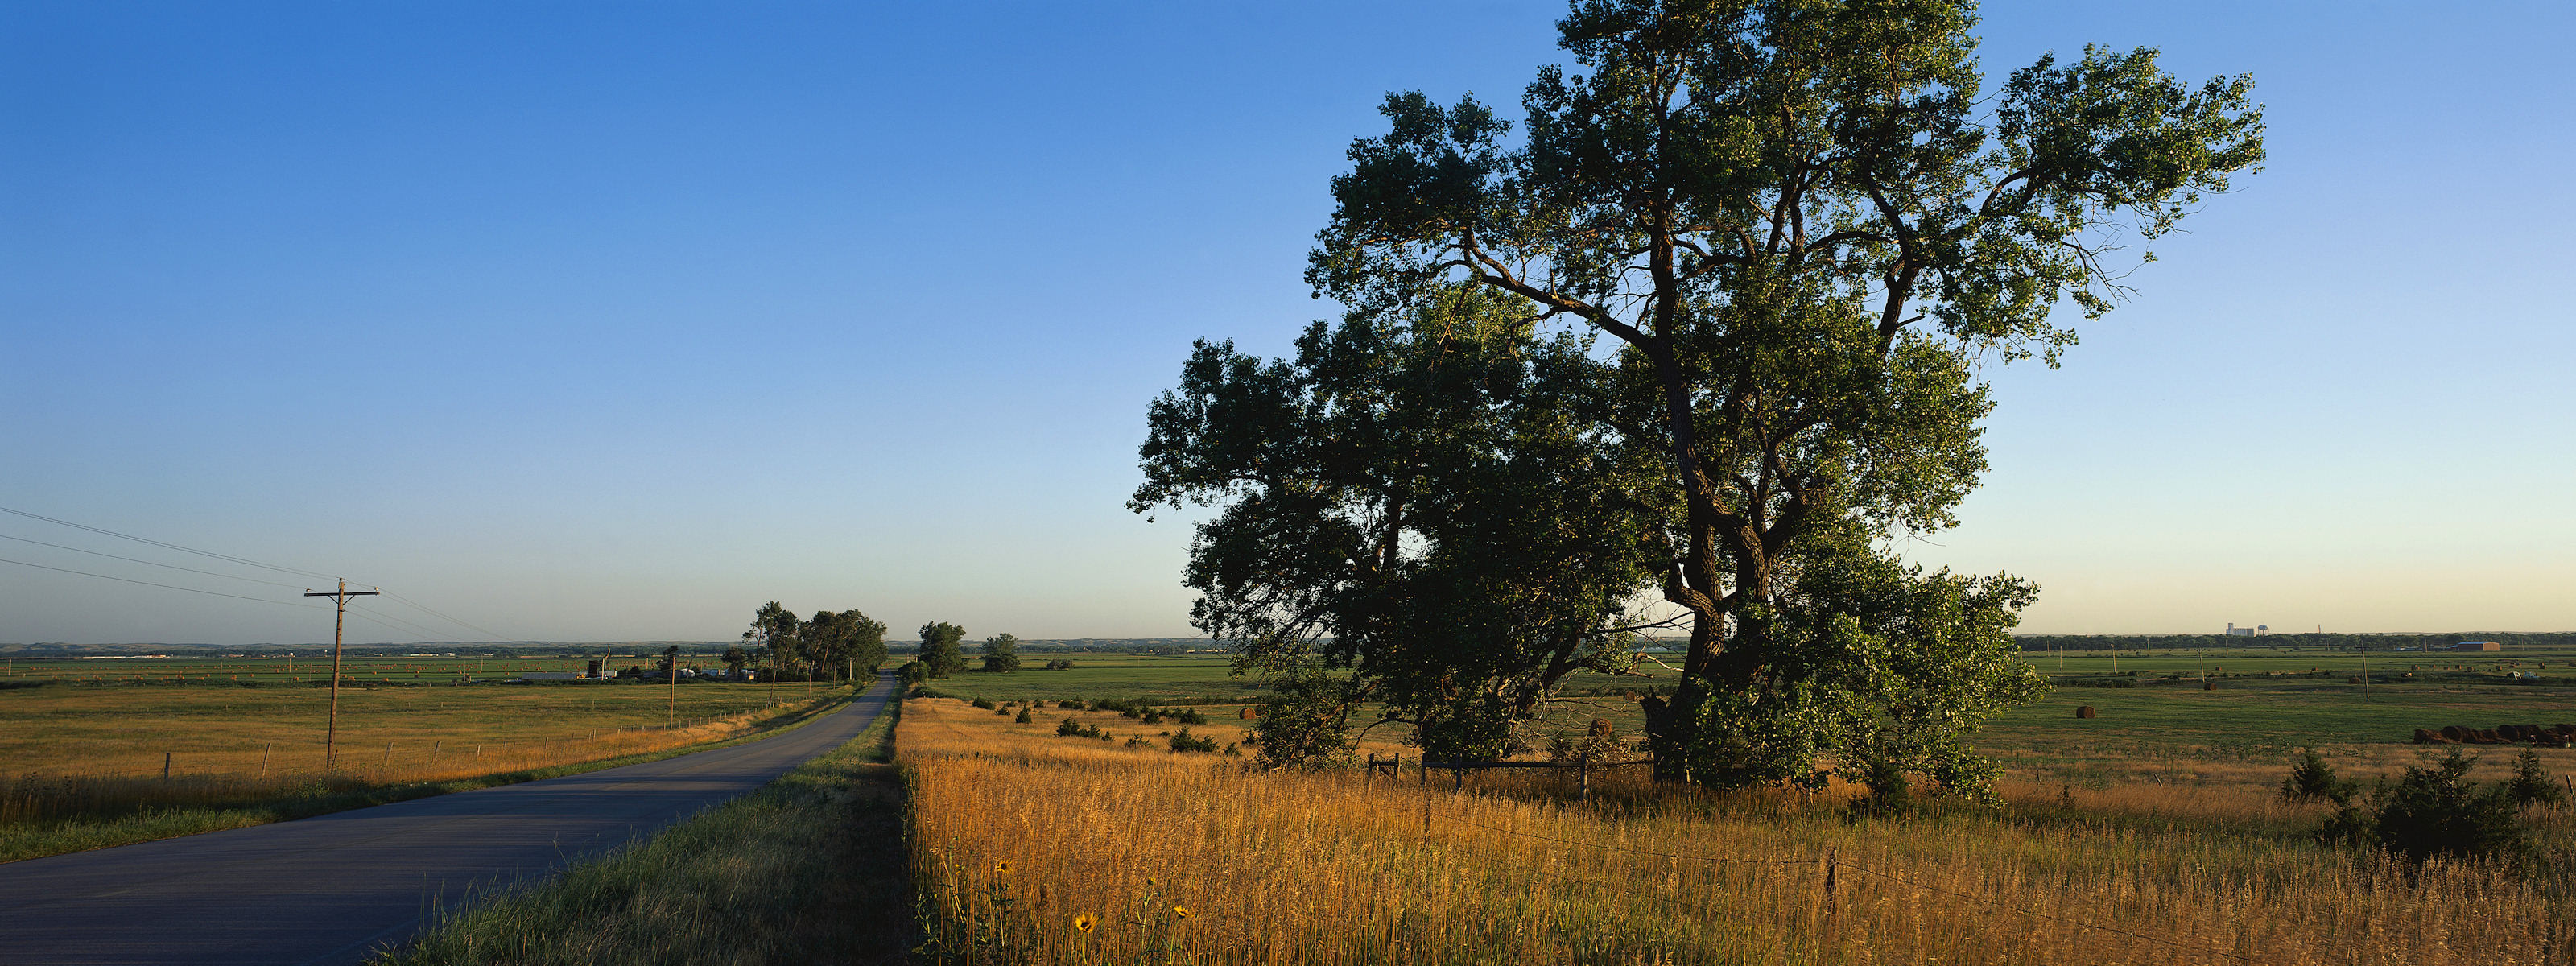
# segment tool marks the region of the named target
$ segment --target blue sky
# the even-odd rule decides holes
[[[865,610],[903,631],[930,619],[1029,637],[1186,635],[1185,523],[1127,514],[1144,408],[1200,335],[1272,352],[1329,307],[1298,280],[1348,141],[1377,132],[1381,93],[1405,88],[1508,105],[1553,48],[1552,3],[1044,5],[642,4],[12,4],[0,6],[0,505],[381,585],[511,638],[729,638],[760,602]],[[1924,563],[2028,575],[2046,588],[2030,631],[2200,631],[2232,622],[2343,630],[2576,629],[2575,329],[2552,289],[2576,245],[2554,227],[2576,204],[2565,169],[2576,89],[2557,46],[2576,24],[2566,4],[2005,3],[1985,8],[1990,72],[2092,42],[2157,45],[2178,74],[2253,72],[2271,121],[2270,168],[2190,221],[2062,367],[1998,370],[1993,470],[1958,530],[1907,546]],[[327,634],[328,615],[0,564],[0,641],[308,641]],[[259,596],[277,589],[0,540],[1,558]],[[0,534],[196,566],[207,562],[13,516]],[[361,623],[361,638],[421,636]]]

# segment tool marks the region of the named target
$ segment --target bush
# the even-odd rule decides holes
[[[1029,709],[1023,706],[1018,712],[1013,721],[1018,724],[1025,724],[1032,723],[1033,717]]]
[[[995,709],[996,705],[988,699],[980,696],[974,697],[971,701],[972,706],[982,709]]]
[[[1045,666],[1046,670],[1065,670],[1074,668],[1074,662],[1068,659],[1050,659]]]
[[[1084,703],[1078,700],[1058,700],[1055,705],[1058,709],[1065,710],[1082,710],[1084,707]]]
[[[1203,726],[1209,723],[1204,713],[1195,709],[1184,709],[1170,713],[1182,724]]]
[[[2455,750],[2427,765],[2407,768],[2403,777],[2379,804],[2373,831],[2380,847],[2417,863],[2436,856],[2463,858],[2518,857],[2524,849],[2524,834],[2519,809],[2505,786],[2483,788],[2464,777],[2478,759]]]
[[[2514,775],[2507,785],[2507,792],[2517,804],[2526,807],[2534,805],[2555,806],[2567,801],[2566,791],[2542,769],[2536,750],[2525,749],[2517,756]]]
[[[1129,737],[1125,745],[1127,747],[1133,748],[1138,747],[1150,747],[1151,742],[1141,735]]]
[[[1068,717],[1061,720],[1056,733],[1060,736],[1073,736],[1093,738],[1104,738],[1103,733],[1095,726],[1085,725],[1073,718]]]
[[[2313,747],[2303,749],[2301,757],[2281,785],[2280,794],[2283,799],[2291,802],[2329,801],[2339,806],[2348,805],[2358,786],[2341,778]]]
[[[1170,736],[1168,743],[1172,751],[1177,753],[1190,752],[1215,752],[1218,747],[1215,741],[1211,738],[1193,736],[1189,728],[1184,726]]]

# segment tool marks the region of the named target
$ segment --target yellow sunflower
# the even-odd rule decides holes
[[[1080,913],[1073,918],[1073,926],[1081,933],[1089,933],[1093,931],[1097,923],[1097,917],[1090,913]]]
[[[1172,907],[1173,914],[1180,919],[1187,919],[1191,917],[1192,913],[1188,907],[1184,906],[1176,906]]]

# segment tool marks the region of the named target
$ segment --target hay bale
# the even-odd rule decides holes
[[[2442,738],[2440,734],[2429,729],[2418,728],[2413,731],[2413,744],[2425,744],[2446,743],[2446,739]]]
[[[1588,735],[1593,738],[1610,739],[1614,737],[1614,726],[1609,720],[1597,717],[1590,720]]]
[[[2097,710],[2092,706],[2079,706],[2075,712],[2075,717],[2079,719],[2093,719],[2097,717]]]
[[[1239,709],[1239,719],[1244,720],[1250,720],[1255,719],[1259,716],[1257,708],[1253,706],[1247,706]]]
[[[2204,682],[2202,686],[2203,690],[2208,691],[2212,691],[2216,690],[2214,682]]]

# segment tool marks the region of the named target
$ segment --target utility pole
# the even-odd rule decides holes
[[[345,608],[349,597],[378,595],[380,591],[351,592],[346,590],[346,579],[340,578],[335,592],[305,592],[306,597],[329,597],[335,600],[335,629],[328,723],[326,727],[326,772],[336,769],[336,719],[340,682],[342,643],[345,625]]]
[[[668,720],[668,727],[676,728],[676,689],[679,649],[678,645],[670,645],[666,651],[666,659],[669,671],[670,690],[670,708]]]

